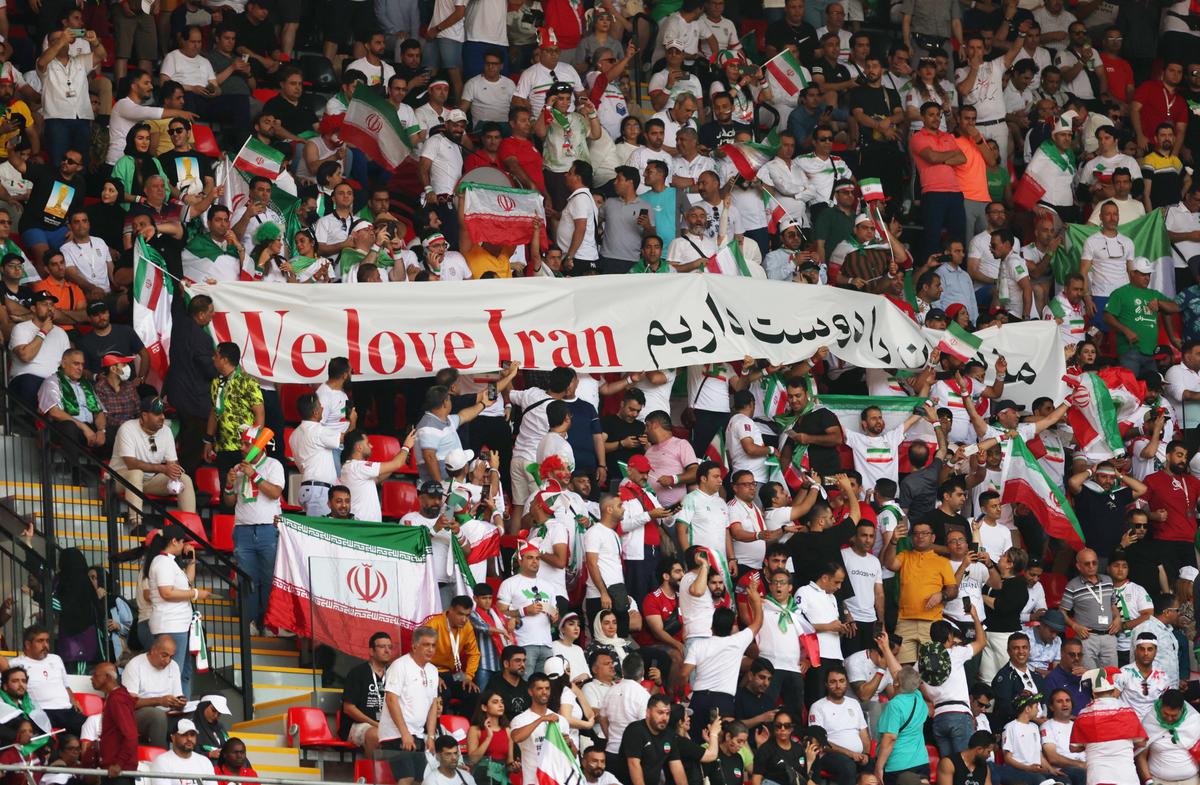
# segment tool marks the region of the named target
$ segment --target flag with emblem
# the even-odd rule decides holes
[[[401,651],[408,650],[412,631],[441,610],[433,563],[430,533],[425,527],[289,515],[284,515],[278,531],[278,549],[271,596],[265,624],[332,646],[357,658],[369,658],[368,640],[377,631],[386,631],[401,642]]]
[[[148,351],[152,373],[151,378],[156,378],[160,382],[165,379],[168,363],[172,325],[171,303],[174,290],[174,282],[166,271],[166,262],[160,253],[139,236],[134,248],[134,307],[133,324],[136,334]]]
[[[955,321],[951,321],[943,333],[938,343],[937,348],[940,352],[956,359],[961,362],[965,362],[975,356],[982,344],[982,339],[968,332]]]
[[[754,180],[760,168],[770,161],[776,154],[780,145],[777,132],[773,130],[764,142],[751,142],[731,143],[720,146],[719,151],[728,157],[735,166],[740,176],[748,181]]]
[[[706,261],[704,269],[707,273],[748,277],[751,275],[749,268],[743,255],[740,243],[735,239],[727,244]]]
[[[546,723],[545,736],[540,745],[536,774],[536,785],[582,785],[585,781],[576,756],[561,731],[557,722]]]
[[[394,107],[384,98],[363,84],[359,84],[354,93],[345,114],[340,136],[345,143],[357,148],[373,161],[393,171],[407,158],[413,147],[408,131],[401,122]]]
[[[1116,404],[1105,381],[1098,374],[1089,372],[1063,377],[1071,390],[1067,397],[1067,421],[1081,452],[1092,462],[1107,460],[1124,453],[1123,440],[1120,431]]]
[[[234,160],[234,167],[253,176],[261,176],[274,180],[285,167],[285,154],[271,146],[251,136],[243,146]]]
[[[785,94],[791,97],[796,97],[810,82],[808,71],[799,61],[789,48],[784,48],[780,54],[766,63],[764,67],[767,73]]]
[[[773,234],[778,233],[780,225],[794,219],[783,205],[769,192],[763,189],[763,196],[764,206],[768,216],[768,233]]]
[[[1118,226],[1118,232],[1131,240],[1134,247],[1134,256],[1147,258],[1154,266],[1149,287],[1172,298],[1176,293],[1174,278],[1174,257],[1162,210],[1155,209],[1140,217]],[[1083,245],[1090,236],[1101,230],[1099,226],[1075,224],[1066,224],[1062,242],[1051,259],[1051,268],[1058,283],[1062,284],[1069,273],[1078,272]]]
[[[862,199],[867,202],[884,200],[886,197],[881,181],[877,178],[868,178],[860,181],[860,190],[862,195]]]
[[[1016,436],[1011,441],[1009,454],[1002,467],[1001,484],[1002,488],[1001,503],[1021,503],[1030,509],[1035,519],[1040,522],[1049,536],[1064,540],[1077,551],[1084,546],[1084,537],[1079,521],[1061,489],[1048,476],[1021,437]]]
[[[545,218],[542,194],[536,191],[470,182],[463,182],[457,190],[463,202],[463,213],[468,231],[475,242],[488,242],[503,246],[518,246],[527,244],[531,241],[535,220],[541,220],[544,228]]]

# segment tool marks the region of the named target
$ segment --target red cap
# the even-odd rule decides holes
[[[564,470],[566,467],[560,455],[554,454],[543,460],[539,466],[539,471],[543,479],[547,479],[552,472]]]
[[[651,471],[651,465],[645,455],[641,454],[635,454],[627,461],[627,466],[640,472],[645,473]]]
[[[527,541],[521,540],[518,544],[518,553],[522,555],[529,552],[538,553],[540,552],[538,547]]]
[[[104,355],[101,361],[102,367],[107,368],[120,363],[129,364],[133,364],[137,358],[130,356],[124,356],[114,353],[109,353]]]

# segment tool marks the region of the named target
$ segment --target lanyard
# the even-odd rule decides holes
[[[454,663],[454,672],[462,672],[462,665],[459,650],[459,644],[461,637],[461,633],[456,634],[453,629],[448,626],[448,635],[450,639],[450,645]]]
[[[1103,601],[1103,584],[1097,582],[1094,593],[1093,591],[1093,587],[1088,581],[1082,581],[1082,586],[1095,601],[1099,607],[1101,613],[1103,613],[1105,609]]]

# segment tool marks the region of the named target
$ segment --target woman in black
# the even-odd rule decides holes
[[[85,207],[89,218],[91,236],[100,237],[117,256],[124,248],[122,233],[126,216],[125,209],[121,206],[124,202],[124,186],[117,180],[111,177],[103,182],[100,192],[100,201]]]
[[[810,740],[804,749],[792,736],[795,725],[793,716],[785,709],[781,709],[776,714],[771,726],[772,738],[757,749],[754,758],[754,771],[751,785],[816,785],[808,774],[811,765],[820,756],[820,746]]]
[[[984,588],[983,601],[987,609],[987,630],[988,646],[984,649],[980,672],[985,681],[989,681],[1008,661],[1008,639],[1011,634],[1022,630],[1020,615],[1028,600],[1028,587],[1023,575],[1028,559],[1025,550],[1013,547],[1004,552],[997,563],[990,565],[988,585]]]
[[[691,711],[685,708],[682,704],[674,703],[671,707],[671,725],[676,731],[678,738],[672,747],[671,759],[679,760],[683,766],[687,779],[688,785],[701,785],[703,781],[703,766],[717,759],[720,735],[721,721],[719,715],[709,723],[709,743],[704,746],[692,740],[690,734],[692,719]]]

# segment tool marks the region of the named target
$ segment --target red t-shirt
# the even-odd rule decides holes
[[[464,160],[463,169],[464,174],[480,167],[493,167],[505,172],[505,168],[498,158],[494,158],[483,149],[478,149],[474,151]]]
[[[1190,543],[1194,541],[1197,530],[1195,507],[1200,495],[1200,481],[1188,474],[1176,476],[1164,470],[1150,474],[1144,481],[1148,489],[1142,499],[1147,502],[1149,511],[1166,510],[1168,514],[1166,522],[1151,521],[1154,539]]]
[[[1142,132],[1148,139],[1154,139],[1156,126],[1164,122],[1174,123],[1187,123],[1189,110],[1186,99],[1177,92],[1171,94],[1160,80],[1143,83],[1134,93],[1134,100],[1141,104],[1141,118]]]
[[[583,13],[582,2],[577,7],[569,0],[549,0],[543,4],[546,26],[555,32],[560,50],[568,50],[576,48],[581,41],[583,28]]]
[[[497,157],[503,163],[508,157],[514,157],[534,183],[537,191],[546,192],[543,171],[543,160],[541,155],[530,140],[510,136],[504,139],[499,147]]]
[[[678,600],[665,595],[660,587],[644,598],[641,610],[643,617],[650,616],[658,616],[665,619],[677,611]],[[663,645],[661,641],[654,637],[646,630],[633,633],[634,638],[641,646]],[[683,638],[683,631],[681,622],[679,630],[673,637],[682,642]]]
[[[1105,70],[1109,95],[1121,101],[1127,101],[1127,95],[1128,87],[1134,84],[1134,79],[1132,69],[1129,63],[1121,57],[1101,53],[1100,57]]]

